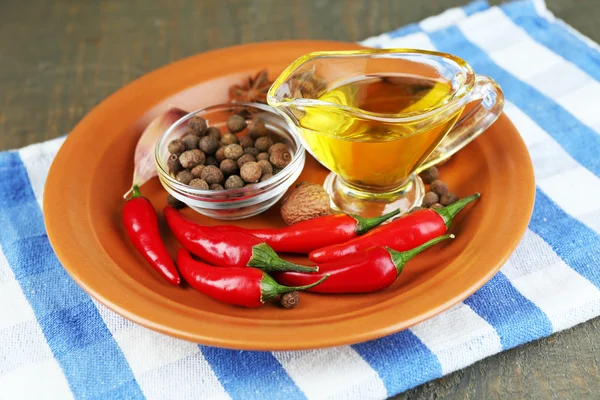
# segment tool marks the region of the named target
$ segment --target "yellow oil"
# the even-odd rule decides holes
[[[452,88],[448,82],[412,76],[393,75],[389,76],[366,76],[337,85],[318,96],[318,100],[334,104],[305,107],[299,119],[300,132],[312,153],[327,167],[352,185],[384,191],[395,189],[425,160],[455,123],[462,109],[454,110],[452,114],[438,115],[434,112],[430,118],[399,123],[390,119],[386,121],[376,117],[381,114],[392,114],[400,117],[415,116],[436,108],[452,96]],[[350,107],[374,114],[367,117],[361,117],[338,106]]]

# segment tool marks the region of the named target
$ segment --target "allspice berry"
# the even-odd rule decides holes
[[[264,136],[263,137],[259,137],[255,142],[254,148],[255,146],[259,151],[263,152],[268,151],[268,150],[273,144],[273,142],[270,137]]]
[[[220,130],[216,127],[209,127],[207,131],[206,135],[214,138],[218,141],[222,140],[221,139],[221,134]]]
[[[226,133],[222,136],[221,140],[221,144],[224,146],[231,144],[238,144],[239,142],[239,138],[238,140],[237,136],[232,133]]]
[[[254,139],[267,135],[267,129],[265,124],[263,120],[257,119],[258,120],[253,120],[250,124],[248,128],[248,134]]]
[[[191,173],[187,170],[184,170],[177,173],[176,178],[176,180],[186,185],[190,183],[194,178]]]
[[[260,183],[261,182],[265,181],[273,176],[273,174],[269,173],[263,173],[263,174],[260,179]]]
[[[429,207],[434,204],[439,202],[439,196],[434,192],[430,192],[425,193],[423,200],[423,206],[425,207]]]
[[[220,147],[215,153],[215,155],[214,155],[217,161],[220,163],[225,159],[224,151],[224,147]]]
[[[220,164],[220,169],[224,175],[228,176],[231,175],[236,174],[238,170],[238,164],[234,161],[230,159],[224,159]]]
[[[292,158],[291,154],[287,151],[274,151],[270,156],[269,160],[274,167],[279,168],[283,168],[289,164],[292,159]]]
[[[176,209],[180,209],[186,207],[186,204],[176,198],[170,194],[168,194],[167,197],[167,204],[171,207]]]
[[[427,207],[418,206],[416,207],[411,208],[407,214],[409,214],[413,213],[417,211],[425,210],[426,208]]]
[[[431,182],[429,190],[435,193],[439,196],[441,197],[446,194],[448,193],[448,187],[446,183],[438,179]]]
[[[420,173],[419,175],[424,183],[426,184],[430,184],[434,181],[438,179],[439,179],[439,170],[434,166],[433,166],[429,168]]]
[[[236,189],[243,188],[245,184],[245,183],[241,177],[237,175],[231,175],[226,180],[224,185],[225,189]]]
[[[211,184],[209,188],[211,190],[215,191],[224,190],[224,187],[220,184]]]
[[[240,175],[243,180],[248,183],[254,183],[258,182],[262,174],[262,170],[258,163],[254,162],[248,162],[243,165],[240,169]]]
[[[201,151],[197,149],[189,150],[184,152],[179,156],[179,160],[182,166],[187,169],[192,168],[196,166],[205,162],[205,154]]]
[[[291,309],[296,307],[299,303],[299,293],[298,291],[294,291],[281,295],[280,298],[280,303],[283,308],[287,309]]]
[[[256,158],[260,152],[259,151],[259,150],[254,147],[248,147],[243,149],[245,154],[249,154]]]
[[[174,174],[175,174],[182,170],[183,168],[180,163],[178,154],[171,154],[167,160],[167,164],[168,172]]]
[[[225,147],[224,153],[225,157],[229,159],[236,160],[241,157],[244,153],[244,151],[242,147],[238,144],[230,144]]]
[[[200,137],[192,134],[185,136],[181,139],[185,146],[185,150],[190,150],[198,148],[199,140],[200,142]]]
[[[268,154],[270,155],[274,152],[279,151],[289,151],[287,147],[284,143],[276,143],[271,146],[270,146],[268,150]]]
[[[244,136],[243,136],[239,139],[239,143],[242,147],[242,148],[246,149],[254,146],[254,141],[250,136],[246,135]]]
[[[212,166],[219,166],[219,164],[214,156],[209,156],[207,157],[206,158],[205,165],[207,166],[211,165]]]
[[[184,152],[186,150],[185,145],[181,139],[173,139],[168,145],[168,149],[169,153],[174,154],[180,154]]]
[[[216,152],[219,147],[219,142],[218,140],[211,136],[205,136],[200,139],[199,146],[200,150],[201,150],[207,155],[212,155]]]
[[[456,194],[448,192],[448,193],[440,197],[440,199],[439,204],[440,202],[443,206],[447,206],[454,203],[459,200],[459,198]]]
[[[192,118],[188,121],[188,127],[199,136],[202,136],[206,134],[207,128],[207,124],[205,119],[197,116]]]
[[[431,204],[430,208],[433,209],[443,208],[444,207],[443,205],[439,203],[436,203],[432,205]]]
[[[202,172],[205,167],[205,165],[201,165],[198,165],[191,170],[191,173],[194,178],[200,178]]]
[[[227,127],[232,133],[236,133],[241,131],[245,129],[247,124],[245,120],[242,116],[238,115],[233,115],[229,117],[228,118],[226,122]]]
[[[248,154],[243,154],[237,161],[237,165],[240,169],[245,163],[251,162],[255,162],[256,161],[254,157],[252,155]]]
[[[209,184],[219,184],[223,182],[224,176],[221,170],[215,166],[211,165],[207,165],[202,172],[201,177],[204,180]]]
[[[268,161],[264,160],[261,160],[256,163],[261,167],[263,175],[266,174],[272,174],[273,172],[273,168],[272,164]]]
[[[257,161],[266,160],[268,161],[269,159],[269,154],[266,152],[260,152],[256,157]]]
[[[208,184],[205,180],[196,178],[191,181],[190,180],[189,186],[194,188],[203,190],[207,190],[209,189],[209,185]]]

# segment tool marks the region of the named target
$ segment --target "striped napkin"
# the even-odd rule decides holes
[[[374,47],[404,47],[436,49],[458,55],[468,61],[478,73],[486,74],[500,83],[507,97],[506,112],[523,136],[533,160],[537,185],[535,208],[529,227],[515,253],[491,281],[463,302],[444,313],[403,332],[357,345],[310,351],[278,352],[235,351],[203,346],[161,335],[126,320],[92,300],[70,279],[54,255],[45,232],[40,206],[47,170],[63,139],[58,139],[0,155],[0,398],[101,398],[200,399],[301,398],[382,399],[464,367],[490,355],[548,335],[600,315],[600,143],[600,114],[597,99],[600,88],[600,47],[552,16],[542,1],[527,0],[491,8],[481,0],[363,42]]]

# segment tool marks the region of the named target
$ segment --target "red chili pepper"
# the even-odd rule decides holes
[[[133,185],[133,197],[125,203],[122,212],[122,220],[132,243],[148,262],[155,269],[170,283],[174,285],[180,285],[180,276],[162,241],[160,236],[156,211],[149,200],[141,195],[138,185]]]
[[[177,262],[184,278],[192,287],[208,296],[225,303],[253,308],[262,306],[266,302],[282,294],[309,289],[323,282],[328,278],[327,274],[305,285],[294,287],[284,286],[278,283],[265,272],[255,268],[226,268],[216,267],[194,260],[185,249],[178,249]]]
[[[409,214],[390,223],[379,227],[364,235],[342,244],[324,247],[309,253],[309,259],[314,262],[319,263],[340,258],[340,257],[361,252],[371,247],[378,246],[386,246],[398,251],[409,250],[447,232],[454,218],[466,205],[479,198],[480,194],[476,193],[443,208],[422,210]]]
[[[321,247],[342,243],[367,232],[399,213],[399,209],[382,216],[371,218],[364,218],[357,215],[347,214],[340,214],[320,217],[305,221],[281,228],[247,229],[234,226],[224,225],[213,227],[220,230],[242,230],[255,236],[262,240],[278,252],[300,253],[305,254]]]
[[[274,275],[275,279],[279,282],[286,285],[302,285],[316,277],[330,275],[330,279],[315,287],[308,290],[312,292],[327,293],[369,293],[387,288],[396,280],[409,260],[424,250],[443,240],[454,237],[454,235],[443,235],[429,241],[409,251],[399,252],[386,247],[372,247],[360,253],[347,256],[328,262],[319,265],[319,272],[315,274],[309,274],[293,272],[285,272]]]
[[[236,230],[220,230],[198,224],[185,218],[181,213],[171,207],[167,206],[163,211],[166,221],[179,242],[192,253],[211,264],[227,267],[256,267],[266,271],[286,271],[313,272],[317,271],[318,267],[311,267],[295,264],[281,259],[270,246],[251,234]]]

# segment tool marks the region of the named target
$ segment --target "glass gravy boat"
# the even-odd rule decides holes
[[[309,152],[322,164],[331,171],[324,184],[335,209],[364,216],[380,215],[397,208],[405,212],[421,204],[425,188],[417,173],[448,158],[473,140],[496,120],[503,108],[503,93],[497,84],[488,77],[476,74],[464,60],[445,53],[406,49],[371,49],[355,51],[319,52],[307,54],[294,61],[275,81],[267,95],[267,102],[285,117]],[[468,112],[464,112],[468,103],[478,101]]]

